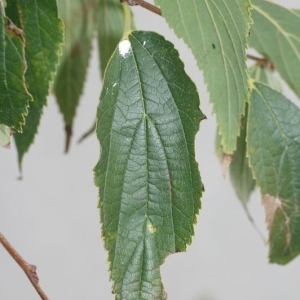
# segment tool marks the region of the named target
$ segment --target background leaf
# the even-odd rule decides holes
[[[214,105],[214,110],[220,130],[221,137],[221,144],[225,153],[232,154],[236,148],[236,139],[239,133],[240,127],[240,120],[245,109],[245,102],[248,97],[248,80],[245,59],[246,37],[247,37],[251,20],[249,14],[250,2],[246,0],[238,0],[208,1],[210,0],[196,1],[166,0],[155,0],[155,3],[161,7],[163,15],[178,37],[182,38],[191,49],[201,70],[203,70],[205,80],[208,85],[208,89],[210,93],[210,100]]]
[[[294,10],[290,10],[274,3],[268,1],[252,0],[253,8],[252,14],[254,22],[254,25],[251,29],[251,34],[249,40],[249,45],[254,48],[265,57],[271,60],[282,77],[296,94],[300,97],[300,31],[300,16]]]
[[[2,6],[2,2],[0,2],[0,91],[1,89],[0,98],[0,124],[4,124],[16,131],[21,132],[25,122],[25,118],[31,97],[26,89],[24,76],[26,65],[24,54],[24,43],[19,29],[9,20],[3,15],[4,9]]]
[[[65,150],[68,151],[70,139],[71,138],[73,121],[85,81],[88,64],[91,52],[92,40],[94,30],[95,12],[97,1],[93,0],[85,1],[87,0],[60,0],[58,3],[60,17],[63,19],[65,26],[65,44],[63,48],[63,53],[54,84],[54,92],[61,112],[64,118],[66,133],[66,145]]]
[[[106,72],[97,115],[97,133],[101,146],[101,157],[95,169],[95,181],[99,189],[102,229],[106,248],[109,252],[110,269],[113,282],[113,291],[117,294],[116,299],[165,299],[159,268],[168,254],[185,250],[194,233],[193,225],[200,207],[201,183],[197,164],[194,157],[194,139],[199,126],[200,119],[204,117],[199,108],[199,99],[195,85],[185,73],[183,65],[173,45],[157,34],[149,32],[132,32],[127,39],[121,42],[112,57]]]
[[[254,87],[249,108],[247,148],[250,163],[254,176],[263,196],[263,202],[266,208],[267,222],[270,229],[269,241],[270,245],[269,261],[284,264],[291,260],[300,253],[300,216],[298,207],[300,206],[300,136],[299,132],[300,120],[300,109],[282,95],[266,86],[257,83]]]
[[[33,1],[21,0],[7,1],[7,15],[19,28],[21,23],[25,41],[25,54],[27,65],[25,77],[27,87],[32,96],[34,101],[30,103],[29,111],[26,120],[26,124],[23,129],[23,133],[14,135],[17,147],[19,163],[21,164],[23,156],[33,142],[41,116],[43,107],[46,103],[46,99],[49,90],[49,86],[58,63],[58,58],[61,53],[60,46],[63,40],[63,23],[57,16],[57,6],[55,0]]]
[[[254,190],[256,185],[253,176],[252,171],[249,166],[249,163],[246,151],[247,122],[247,109],[246,114],[243,118],[241,122],[241,131],[240,135],[237,140],[237,149],[233,155],[232,161],[230,165],[230,177],[234,188],[238,197],[242,202],[244,207],[247,203],[251,194]]]
[[[249,68],[249,73],[250,77],[252,77],[255,82],[263,83],[264,84],[281,93],[282,89],[282,88],[280,80],[276,75],[277,75],[273,69],[268,67],[266,67],[258,63],[256,64],[255,64]]]
[[[100,66],[100,70],[103,77],[104,75],[105,69],[110,58],[112,54],[119,42],[122,37],[123,33],[124,25],[124,15],[123,8],[119,0],[98,0],[97,19],[98,44],[99,52]]]

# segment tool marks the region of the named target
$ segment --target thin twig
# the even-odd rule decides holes
[[[255,56],[248,54],[247,53],[247,58],[255,61],[260,65],[271,69],[273,70],[275,68],[273,62],[266,58],[259,58]]]
[[[23,270],[30,281],[41,298],[43,300],[49,300],[49,299],[39,285],[39,280],[38,276],[36,272],[36,266],[30,264],[25,261],[20,255],[7,240],[1,232],[0,233],[0,242],[7,251],[17,263]]]
[[[127,2],[128,5],[133,6],[139,5],[140,6],[156,14],[161,16],[161,10],[157,7],[143,0],[120,0],[120,2]]]

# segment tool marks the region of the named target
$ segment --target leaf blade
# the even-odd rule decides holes
[[[300,179],[298,175],[300,168],[300,138],[298,130],[300,122],[300,109],[281,94],[261,84],[255,84],[252,95],[249,110],[247,148],[249,159],[256,181],[260,188],[266,207],[266,211],[269,215],[269,225],[270,229],[269,238],[270,248],[269,257],[271,262],[275,262],[281,264],[285,264],[291,260],[300,253],[299,216],[297,207],[300,205]]]
[[[199,100],[195,86],[185,73],[177,52],[171,44],[155,33],[134,32],[129,35],[129,40],[123,40],[115,51],[107,69],[97,115],[97,133],[102,149],[100,160],[95,168],[95,181],[99,189],[99,203],[105,247],[109,252],[110,269],[113,282],[113,290],[117,294],[116,299],[166,299],[161,281],[159,268],[167,254],[185,250],[194,232],[193,227],[200,207],[201,183],[197,164],[194,158],[194,140],[202,114],[199,108]]]
[[[220,128],[221,140],[221,144],[225,153],[232,154],[236,148],[236,139],[239,133],[240,121],[245,109],[245,103],[248,98],[248,78],[246,64],[246,56],[245,52],[246,44],[246,39],[251,21],[249,10],[251,2],[242,0],[232,1],[221,1],[215,2],[207,0],[203,1],[155,0],[156,4],[161,6],[162,14],[173,29],[178,37],[182,38],[191,49],[197,61],[199,68],[203,71],[210,95],[210,100],[213,104],[218,124]]]
[[[53,89],[60,111],[62,114],[64,119],[66,131],[66,145],[65,150],[68,151],[71,136],[68,133],[72,134],[72,126],[81,94],[82,94],[88,65],[91,53],[92,39],[93,37],[96,0],[85,1],[81,0],[73,1],[65,0],[58,2],[59,6],[60,17],[63,19],[65,26],[65,42],[60,64],[54,81]]]

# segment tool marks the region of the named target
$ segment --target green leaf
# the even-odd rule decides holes
[[[178,53],[170,43],[156,33],[148,32],[132,32],[127,39],[121,41],[114,53],[107,68],[97,114],[97,135],[101,145],[101,157],[95,169],[95,181],[99,189],[102,229],[106,249],[109,251],[110,270],[113,283],[113,292],[117,294],[116,299],[166,299],[159,269],[168,254],[185,250],[194,233],[193,225],[196,221],[196,216],[200,208],[201,182],[194,152],[194,139],[203,115],[199,108],[199,99],[195,85],[186,74]]]
[[[246,151],[247,119],[247,109],[246,114],[242,119],[241,124],[241,130],[240,135],[237,140],[237,148],[233,156],[232,161],[230,165],[230,175],[233,186],[238,197],[242,202],[244,207],[248,201],[251,194],[255,188],[255,181],[253,177],[252,171],[249,166],[249,163]]]
[[[271,3],[267,1],[253,0],[252,3],[254,8],[252,14],[254,22],[249,40],[249,45],[254,48],[265,57],[271,60],[282,77],[296,94],[300,97],[300,43],[300,16],[295,11],[287,9],[274,3]]]
[[[280,82],[279,78],[277,78],[275,73],[273,69],[264,66],[258,63],[256,64],[255,64],[249,68],[249,76],[253,78],[255,82],[259,82],[264,84],[279,92],[283,91],[282,90],[281,82]]]
[[[0,1],[0,92],[0,124],[4,124],[11,128],[12,130],[21,132],[25,122],[25,118],[31,97],[26,89],[24,76],[26,65],[24,54],[24,44],[20,29],[18,28],[8,19],[1,13],[3,10],[2,4]]]
[[[98,42],[99,53],[100,63],[100,70],[103,77],[104,75],[105,69],[110,58],[112,54],[119,42],[122,37],[123,33],[124,25],[124,15],[123,8],[119,0],[98,0],[97,20]]]
[[[63,23],[57,16],[57,5],[55,0],[35,1],[17,0],[7,2],[7,15],[18,26],[22,25],[23,34],[25,39],[25,55],[27,64],[27,68],[25,76],[26,83],[28,90],[33,97],[34,101],[30,103],[29,111],[26,120],[26,124],[23,128],[23,133],[14,135],[17,147],[19,162],[21,164],[23,156],[33,142],[39,123],[43,107],[46,103],[46,98],[48,94],[50,81],[51,82],[58,63],[59,56],[61,53],[60,46],[63,40]]]
[[[287,263],[300,253],[300,216],[299,212],[300,202],[300,135],[299,131],[300,123],[300,109],[279,93],[266,86],[256,83],[254,87],[252,94],[249,110],[248,128],[247,149],[250,163],[254,176],[263,196],[263,202],[265,206],[268,226],[270,229],[269,239],[270,249],[269,256],[271,262],[275,262],[281,264]]]
[[[79,100],[82,93],[86,76],[86,72],[91,52],[91,46],[94,28],[94,23],[96,3],[95,0],[75,0],[71,1],[67,0],[62,0],[58,2],[60,15],[64,21],[65,27],[65,43],[62,56],[61,61],[54,84],[54,91],[60,110],[63,115],[66,129],[66,153],[68,149],[71,136],[72,130],[72,126]]]
[[[155,0],[156,5],[161,6],[162,14],[173,29],[178,37],[182,38],[191,49],[196,59],[199,66],[203,71],[205,80],[208,85],[208,89],[210,93],[210,100],[214,105],[214,109],[222,138],[221,143],[225,153],[232,154],[236,148],[236,139],[240,130],[240,121],[245,109],[245,103],[248,97],[248,81],[245,50],[246,46],[246,41],[251,21],[249,13],[250,3],[248,0],[236,0],[210,1],[206,0],[198,1],[166,0]]]

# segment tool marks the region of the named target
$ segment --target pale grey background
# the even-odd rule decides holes
[[[104,250],[100,236],[99,214],[97,208],[97,191],[94,186],[92,170],[99,157],[99,146],[95,136],[91,137],[79,146],[75,141],[93,122],[101,86],[101,82],[98,73],[98,59],[94,50],[84,92],[75,123],[73,141],[69,155],[63,155],[64,136],[62,120],[53,96],[49,98],[34,145],[24,160],[23,171],[24,181],[17,181],[18,174],[15,146],[10,150],[0,149],[0,229],[21,254],[31,263],[37,265],[41,285],[52,300],[74,300],[115,299],[111,292],[111,284],[108,280],[107,254]],[[187,252],[169,256],[162,268],[162,277],[170,300],[280,300],[284,299],[295,300],[300,299],[300,257],[296,259],[286,266],[270,265],[267,258],[267,249],[247,218],[230,185],[229,180],[223,180],[221,167],[214,153],[215,121],[201,74],[197,69],[194,58],[182,42],[178,41],[162,19],[140,8],[134,8],[138,28],[157,31],[175,43],[185,63],[186,70],[196,83],[201,95],[201,107],[208,119],[201,123],[201,128],[196,141],[197,158],[206,191],[202,200],[203,208],[198,219],[195,237]],[[0,246],[0,300],[35,300],[39,298],[24,274],[4,250]],[[251,198],[250,209],[259,227],[266,235],[263,210],[261,206],[259,194],[255,192]],[[300,1],[282,1],[280,3],[300,8]],[[292,93],[287,91],[288,97],[294,97]]]

